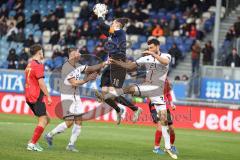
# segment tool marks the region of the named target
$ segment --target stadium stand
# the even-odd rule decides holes
[[[103,46],[104,42],[105,36],[100,34],[98,28],[96,19],[92,12],[92,8],[96,1],[82,1],[76,0],[72,1],[56,0],[49,1],[45,0],[18,0],[14,1],[8,0],[1,1],[0,20],[0,32],[1,38],[0,43],[1,47],[0,52],[1,54],[0,59],[1,61],[0,68],[9,68],[24,69],[22,63],[26,64],[28,58],[18,58],[22,55],[28,56],[28,47],[35,43],[39,43],[43,44],[47,59],[45,63],[47,71],[59,66],[63,63],[66,56],[66,48],[70,45],[74,45],[89,54],[99,56],[103,59],[106,58]],[[173,1],[162,2],[138,0],[127,1],[123,0],[114,2],[106,1],[110,9],[107,19],[109,21],[116,17],[127,17],[132,20],[128,25],[127,29],[129,46],[127,53],[130,58],[135,59],[139,57],[139,50],[146,48],[146,41],[151,38],[157,37],[161,43],[161,50],[165,52],[169,51],[177,62],[179,57],[184,58],[191,50],[191,46],[196,39],[201,40],[207,32],[211,32],[214,21],[214,7],[209,7],[214,4],[210,2],[202,2],[196,3],[188,2],[179,4]],[[159,26],[162,30],[162,34],[154,34]],[[177,55],[171,50],[174,45],[178,51]],[[15,51],[14,59],[12,55],[13,48]],[[174,67],[178,64],[174,61],[173,65]],[[110,8],[115,7],[114,11]],[[11,65],[12,62],[16,65]],[[123,11],[121,8],[125,8]]]

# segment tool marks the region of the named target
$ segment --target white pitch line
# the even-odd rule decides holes
[[[240,136],[238,137],[231,137],[231,135],[226,136],[212,135],[201,135],[193,133],[177,133],[177,135],[192,136],[202,137],[217,138],[221,138],[227,140],[240,140]],[[26,123],[10,122],[0,122],[0,125],[23,125],[27,126],[36,125],[35,123]],[[112,128],[115,126],[101,126],[95,125],[87,126],[83,125],[84,128],[106,128],[110,129],[108,128]],[[142,128],[125,128],[116,126],[117,129],[132,130],[142,130]],[[216,131],[215,133],[217,133]]]

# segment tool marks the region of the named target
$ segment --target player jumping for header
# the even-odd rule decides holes
[[[97,15],[100,28],[101,32],[110,38],[106,44],[106,46],[108,53],[109,57],[116,60],[120,60],[125,61],[126,59],[126,33],[123,29],[123,28],[128,21],[128,19],[126,18],[118,18],[114,20],[110,26],[104,23],[104,19],[106,14],[108,13],[107,6],[104,4],[96,4],[93,10],[96,15]],[[126,69],[122,67],[115,64],[112,64],[107,66],[104,70],[102,74],[100,87],[102,87],[102,94],[106,94],[109,90],[113,90],[116,88],[122,88],[126,75]],[[133,111],[134,111],[134,116],[132,121],[135,123],[138,119],[138,118],[142,111],[142,109],[137,107],[129,101],[122,96],[117,96],[119,97],[113,98],[105,99],[105,103],[106,103],[117,111],[117,124],[120,124],[123,111],[116,103],[117,102],[124,105],[128,107]]]

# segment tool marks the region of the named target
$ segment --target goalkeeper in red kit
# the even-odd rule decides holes
[[[44,58],[43,51],[41,45],[36,44],[30,47],[30,52],[32,56],[31,60],[28,64],[25,70],[25,92],[26,102],[36,117],[38,117],[38,123],[36,127],[32,136],[32,138],[29,142],[27,146],[27,150],[34,151],[43,151],[43,149],[37,142],[41,136],[45,128],[49,122],[49,118],[46,111],[46,106],[43,100],[44,96],[44,94],[47,98],[47,99],[49,106],[52,102],[51,98],[48,91],[44,81],[44,66],[42,62]]]
[[[172,99],[171,92],[172,90],[171,85],[168,79],[166,79],[164,89],[164,100],[166,101],[167,111],[167,115],[169,130],[170,136],[171,150],[176,154],[178,154],[178,152],[175,146],[174,145],[175,138],[175,134],[173,126],[173,123],[170,111],[170,106],[174,111],[176,108],[177,107],[173,104]],[[161,127],[157,126],[157,128],[155,134],[155,145],[153,151],[154,153],[162,155],[164,152],[161,148],[160,150],[160,145],[162,134]],[[153,106],[150,101],[149,106],[150,111],[154,122],[157,123],[159,119],[157,113],[157,112],[154,106]]]

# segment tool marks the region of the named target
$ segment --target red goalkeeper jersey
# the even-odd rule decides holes
[[[25,93],[26,101],[31,103],[35,103],[38,99],[40,94],[40,87],[38,81],[40,78],[44,78],[44,65],[35,60],[32,60],[27,66],[25,70]]]

